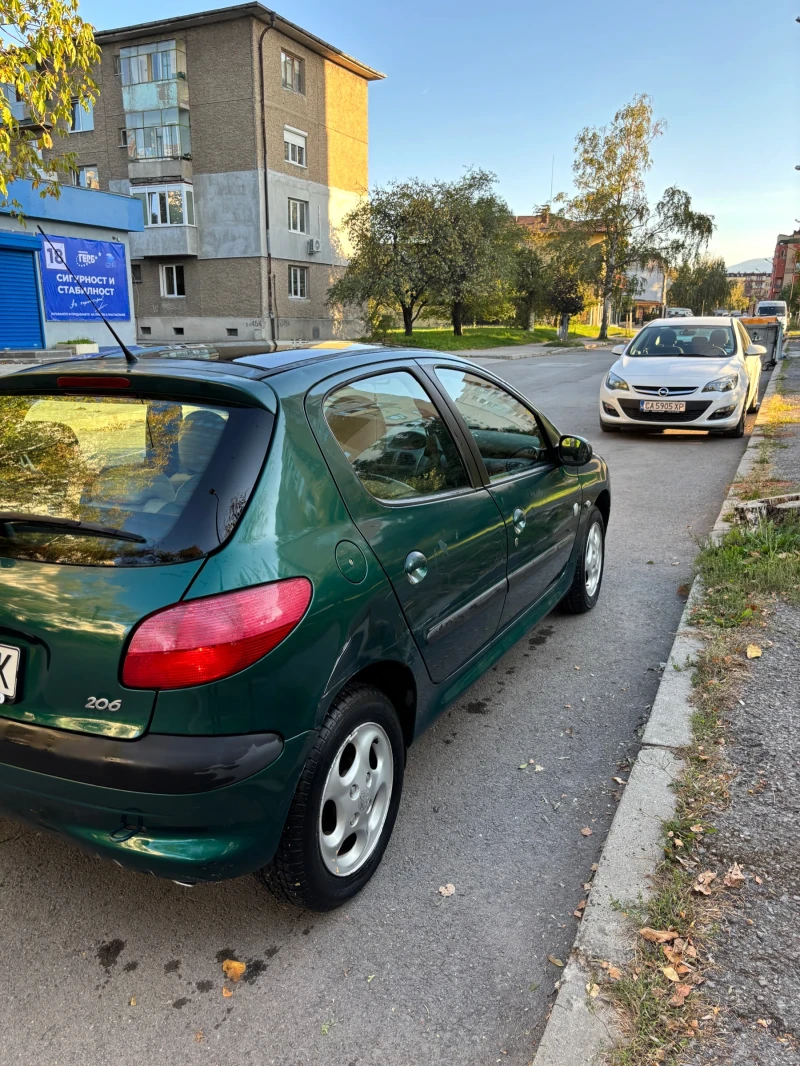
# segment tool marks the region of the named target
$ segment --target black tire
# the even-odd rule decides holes
[[[601,512],[595,506],[591,511],[586,525],[572,583],[569,590],[560,602],[559,607],[565,612],[575,614],[585,613],[593,609],[597,602],[602,584],[605,559],[605,524]],[[587,549],[590,533],[596,525],[599,527],[602,551],[599,580],[592,596],[588,594],[586,579]]]
[[[335,700],[320,729],[297,786],[277,852],[271,862],[257,874],[278,900],[317,911],[326,911],[342,905],[360,891],[378,867],[392,832],[402,793],[405,758],[404,738],[395,707],[383,692],[371,685],[357,683],[345,687]],[[389,739],[393,769],[392,790],[385,819],[376,845],[362,866],[349,876],[337,876],[328,869],[323,860],[318,836],[323,792],[333,762],[347,738],[363,723],[377,723]]]
[[[616,425],[612,425],[606,422],[601,419],[600,424],[601,431],[606,433],[619,432],[620,427]]]
[[[735,426],[722,432],[721,436],[728,438],[740,438],[744,436],[746,419],[745,404],[743,405],[740,419]]]
[[[754,391],[752,401],[748,406],[746,410],[750,413],[754,413],[758,411],[760,407],[759,391],[758,386]]]

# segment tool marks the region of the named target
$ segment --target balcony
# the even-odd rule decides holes
[[[169,80],[154,81],[131,85],[122,85],[122,92],[123,107],[126,112],[146,111],[165,108],[176,107],[184,108],[189,106],[189,95],[188,82],[180,77]]]
[[[198,252],[198,237],[195,225],[176,226],[146,227],[143,232],[129,233],[129,243],[131,259],[136,259],[154,256],[196,256]]]

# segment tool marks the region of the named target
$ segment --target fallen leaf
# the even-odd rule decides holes
[[[376,975],[374,974],[367,976],[367,983],[369,983],[373,980]]]
[[[718,876],[712,871],[703,871],[698,877],[693,887],[693,891],[707,896],[711,894],[710,884]]]
[[[678,984],[672,996],[669,1000],[669,1004],[674,1007],[682,1007],[686,999],[692,991],[692,986],[685,984]]]
[[[690,826],[690,831],[694,833],[704,833],[704,828],[700,823]]]
[[[668,965],[662,968],[662,972],[667,978],[670,981],[678,983],[680,982],[680,978],[674,967],[672,965]]]
[[[608,971],[608,975],[611,980],[616,981],[620,980],[623,976],[622,972],[618,967],[614,966],[609,966]]]
[[[534,768],[534,772],[536,773],[544,771],[544,767],[538,764],[535,764]]]
[[[524,770],[528,768],[528,763],[526,762],[522,764],[520,764],[518,768],[521,770]]]
[[[624,785],[628,783],[625,780],[620,777],[616,776],[612,778],[613,781],[621,785]]]
[[[229,988],[227,986],[223,986],[222,990],[222,994],[224,998],[229,998],[233,996],[233,991]]]
[[[756,883],[760,885],[763,884],[763,879],[757,875],[756,875],[754,879],[755,879]]]
[[[745,881],[744,875],[738,863],[734,862],[725,875],[723,883],[727,888],[735,888],[740,887]]]
[[[580,911],[584,909],[586,905],[586,900],[582,900],[577,904],[576,908],[579,912]]]
[[[763,1019],[758,1019],[756,1023],[764,1028],[768,1028],[771,1024],[771,1020]]]
[[[548,955],[547,958],[550,963],[558,967],[563,968],[565,964],[563,961],[552,955]]]
[[[455,892],[455,886],[451,883],[447,883],[447,884],[439,887],[438,891],[440,895],[444,897],[448,897],[452,896]]]
[[[592,887],[591,883],[586,881],[583,885],[583,890],[586,892],[590,892]]]
[[[136,997],[134,996],[130,998],[129,1003],[130,1007],[135,1007],[137,1004]]]
[[[661,1062],[665,1061],[666,1057],[666,1051],[663,1049],[657,1049],[653,1055],[655,1062]]]
[[[572,912],[574,917],[577,919],[582,919],[583,915],[581,911],[577,910],[576,910]]]
[[[750,659],[758,658],[762,656],[762,649],[757,645],[752,643],[747,646],[746,653],[747,658]]]
[[[204,1038],[204,1034],[202,1030],[200,1030],[195,1033],[195,1042],[201,1043]]]
[[[230,959],[226,959],[222,964],[222,969],[228,979],[235,983],[237,983],[245,972],[246,968],[246,964]]]
[[[593,832],[592,828],[587,827],[583,827],[580,831],[581,835],[585,837],[591,836]]]
[[[644,927],[639,930],[640,935],[647,941],[661,944],[669,942],[675,939],[680,935],[677,932],[656,930],[648,927]]]
[[[586,985],[586,990],[590,998],[596,998],[599,994],[600,990],[599,986],[595,983],[590,983]]]

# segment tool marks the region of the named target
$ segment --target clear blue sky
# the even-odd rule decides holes
[[[800,0],[674,0],[658,3],[629,0],[562,0],[550,3],[533,0],[407,0],[393,4],[363,0],[283,0],[277,12],[388,75],[370,88],[370,179],[373,184],[408,176],[453,178],[471,164],[496,172],[500,191],[516,214],[526,214],[549,197],[553,156],[555,191],[570,189],[573,137],[582,126],[603,124],[636,92],[651,94],[657,115],[668,119],[668,131],[656,145],[649,185],[655,196],[672,183],[688,190],[697,208],[714,214],[718,228],[710,249],[731,263],[772,254],[776,233],[791,231],[800,217],[800,148],[800,23]],[[209,0],[82,0],[81,15],[101,29],[222,6]],[[236,73],[220,71],[221,79]]]

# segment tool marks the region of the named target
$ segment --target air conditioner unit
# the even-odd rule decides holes
[[[321,252],[321,240],[316,238],[312,238],[308,240],[307,246],[307,250],[308,254],[313,254]]]

